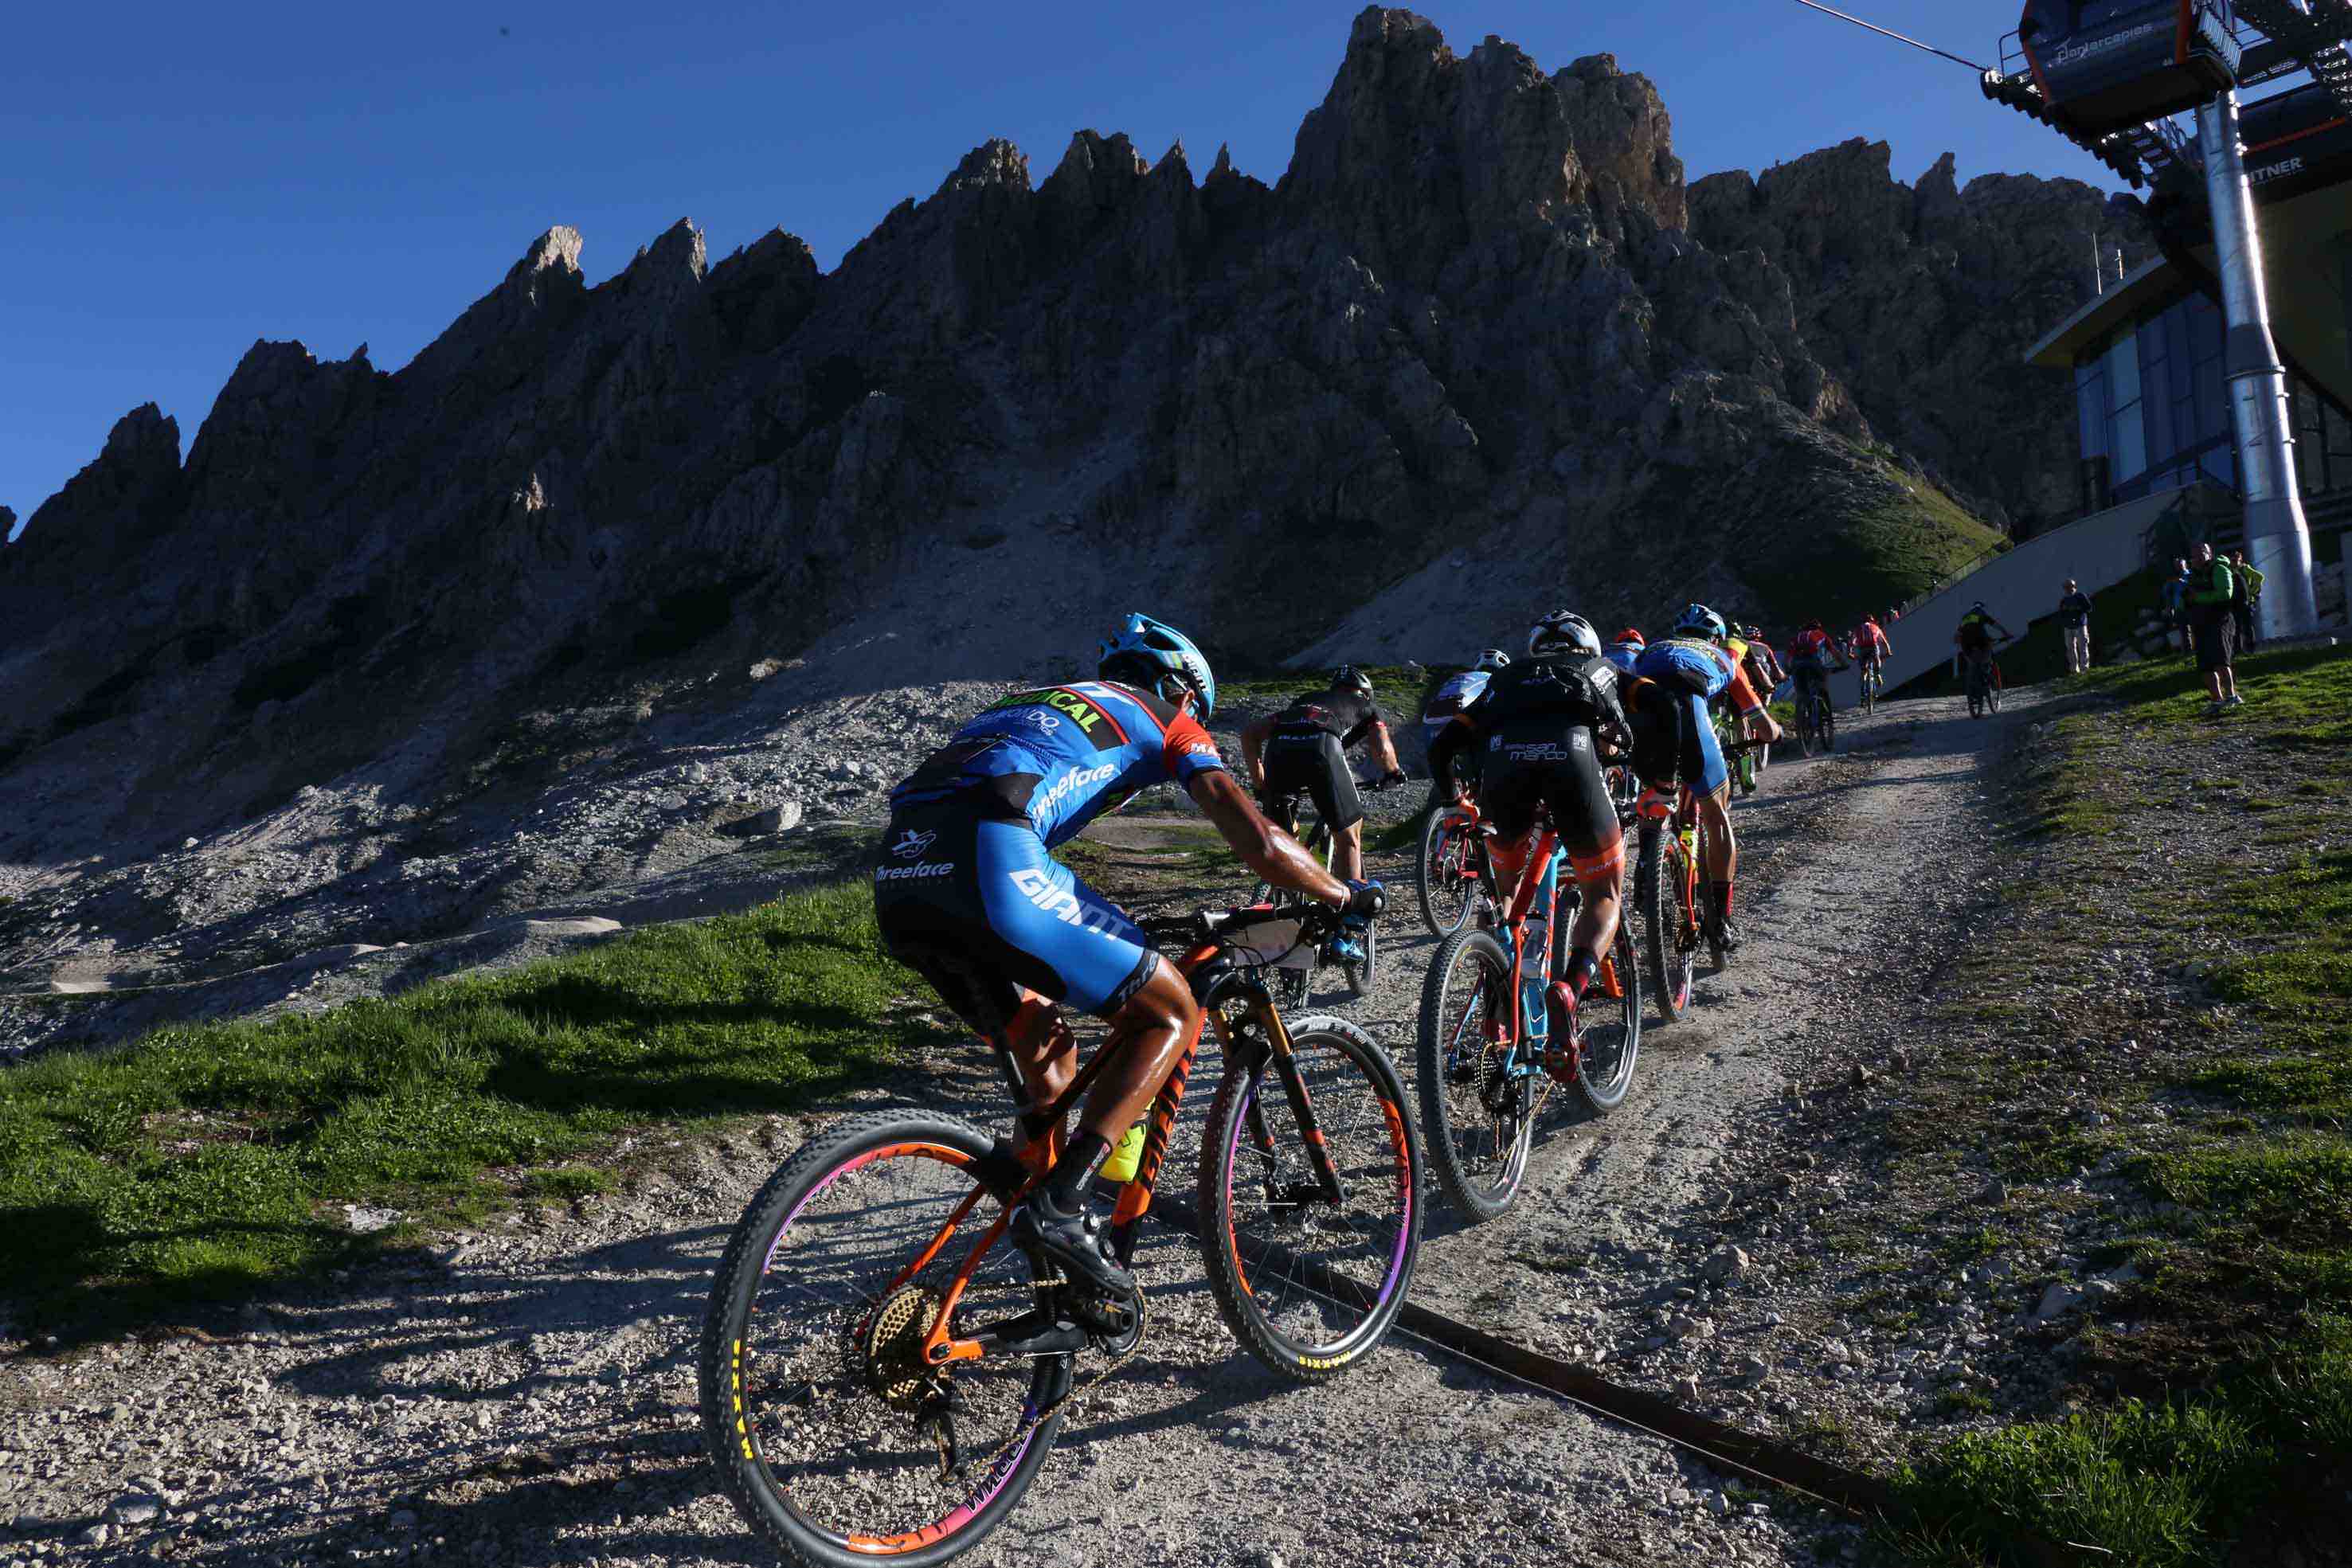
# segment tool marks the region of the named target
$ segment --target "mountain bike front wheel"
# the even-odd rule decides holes
[[[1299,1383],[1328,1382],[1359,1362],[1385,1337],[1406,1297],[1417,1262],[1421,1226],[1419,1137],[1398,1076],[1385,1051],[1357,1027],[1337,1017],[1317,1015],[1291,1024],[1288,1070],[1265,1045],[1234,1051],[1204,1127],[1198,1193],[1202,1239],[1211,1291],[1235,1337],[1270,1370]]]
[[[1351,996],[1360,998],[1370,992],[1373,985],[1379,960],[1379,933],[1377,921],[1366,925],[1358,938],[1365,955],[1360,962],[1341,961],[1342,972]]]
[[[1621,898],[1619,922],[1603,972],[1592,979],[1579,1005],[1579,1068],[1574,1088],[1591,1114],[1606,1114],[1623,1102],[1634,1075],[1643,1028],[1643,988],[1630,916],[1631,896]]]
[[[1035,1479],[1057,1436],[1073,1357],[970,1359],[939,1370],[925,1365],[919,1347],[943,1309],[951,1312],[950,1333],[1046,1304],[1046,1281],[1017,1248],[1002,1243],[984,1257],[950,1308],[953,1277],[997,1210],[974,1172],[991,1139],[959,1118],[907,1112],[861,1115],[842,1122],[793,1155],[759,1192],[734,1231],[719,1266],[699,1345],[699,1402],[704,1441],[727,1492],[751,1528],[791,1560],[820,1568],[885,1563],[930,1568],[975,1545],[1006,1518]]]
[[[1636,900],[1643,920],[1651,977],[1662,1023],[1671,1024],[1689,1007],[1695,965],[1695,944],[1685,942],[1685,858],[1679,840],[1671,828],[1646,830],[1636,870]]]
[[[1424,826],[1417,865],[1417,894],[1422,917],[1433,935],[1443,939],[1470,920],[1483,890],[1483,848],[1470,818],[1451,807],[1433,810]]]
[[[1491,1036],[1509,1032],[1512,1018],[1510,955],[1496,936],[1482,930],[1459,930],[1441,944],[1425,975],[1417,1030],[1416,1088],[1433,1168],[1450,1202],[1473,1221],[1495,1218],[1510,1207],[1525,1177],[1533,1135],[1533,1079],[1512,1071],[1514,1052]]]

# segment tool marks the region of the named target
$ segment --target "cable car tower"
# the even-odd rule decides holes
[[[2352,0],[2027,0],[2018,28],[2001,40],[2000,67],[1983,71],[1983,95],[2053,127],[2137,188],[2153,187],[2159,205],[2202,207],[2209,216],[2227,332],[2224,366],[2244,505],[2248,557],[2266,579],[2256,630],[2263,639],[2306,634],[2315,630],[2311,541],[2298,495],[2285,371],[2273,336],[2254,209],[2255,187],[2272,196],[2352,172]],[[2242,110],[2237,91],[2300,75],[2307,81]],[[2197,131],[2193,141],[2168,117],[2193,112]]]

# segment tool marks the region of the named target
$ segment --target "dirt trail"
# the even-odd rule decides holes
[[[691,1354],[709,1270],[732,1219],[773,1164],[820,1123],[782,1118],[729,1144],[657,1148],[643,1178],[569,1215],[503,1222],[415,1266],[387,1266],[252,1312],[232,1343],[171,1338],[0,1367],[0,1519],[17,1516],[0,1563],[163,1556],[194,1563],[749,1563],[763,1559],[698,1464]],[[1703,977],[1696,1013],[1647,1037],[1635,1092],[1603,1123],[1545,1127],[1528,1194],[1504,1220],[1464,1230],[1433,1189],[1418,1299],[1555,1352],[1586,1349],[1659,1380],[1687,1339],[1646,1333],[1654,1320],[1704,1312],[1727,1344],[1770,1308],[1769,1281],[1750,1278],[1714,1293],[1693,1278],[1717,1239],[1716,1217],[1790,1083],[1827,1072],[1935,925],[1972,824],[1979,752],[1995,730],[1928,702],[1853,727],[1837,758],[1775,763],[1759,799],[1739,808],[1748,943],[1727,975]],[[1775,1517],[1663,1444],[1400,1343],[1329,1389],[1278,1388],[1225,1334],[1189,1239],[1155,1228],[1141,1257],[1157,1326],[1133,1364],[1093,1396],[1024,1508],[971,1562],[1080,1563],[1813,1563],[1853,1544],[1845,1526],[1798,1510]],[[1002,1101],[985,1061],[942,1042],[940,1051],[844,1106],[945,1102],[993,1122]],[[1410,1062],[1414,1010],[1431,941],[1396,917],[1381,987],[1344,1011]],[[129,1491],[162,1499],[160,1521],[106,1516]],[[1219,1066],[1196,1071],[1189,1128],[1209,1103]],[[1174,1152],[1181,1186],[1198,1148],[1188,1130]]]

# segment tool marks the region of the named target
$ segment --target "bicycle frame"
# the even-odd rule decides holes
[[[1244,972],[1207,973],[1222,949],[1216,943],[1203,943],[1177,962],[1178,971],[1194,982],[1202,1011],[1149,1112],[1144,1148],[1135,1176],[1124,1184],[1112,1217],[1112,1242],[1122,1265],[1131,1260],[1137,1228],[1150,1209],[1205,1022],[1213,1027],[1231,1071],[1256,1071],[1270,1060],[1305,1134],[1309,1162],[1327,1199],[1344,1202],[1345,1190],[1317,1122],[1303,1076],[1298,1070],[1286,1024],[1265,987]],[[1014,1207],[1049,1174],[1061,1152],[1058,1129],[1107,1069],[1116,1052],[1099,1048],[1049,1107],[1021,1118],[1030,1136],[1021,1153],[1028,1176],[977,1239],[943,1293],[942,1303],[921,1351],[932,1367],[981,1359],[992,1349],[995,1336],[985,1331],[963,1339],[949,1335],[954,1312],[981,1261],[1003,1237]],[[947,1218],[931,1241],[880,1293],[884,1299],[911,1281],[944,1250],[987,1188],[977,1185]],[[1265,1034],[1265,1050],[1243,1049],[1223,1005],[1237,997],[1250,1004],[1251,1016]],[[1272,1149],[1272,1138],[1260,1119],[1252,1131],[1262,1148]],[[998,1049],[1010,1072],[1011,1055],[999,1041]]]
[[[1558,875],[1548,875],[1560,850],[1557,831],[1547,824],[1540,830],[1502,919],[1510,935],[1512,967],[1509,1017],[1496,1042],[1515,1048],[1526,1037],[1524,992],[1528,959],[1526,948],[1526,923],[1548,883],[1550,890],[1546,927],[1548,946],[1556,943],[1561,904]],[[1624,994],[1622,980],[1615,972],[1613,944],[1603,956],[1594,981],[1609,998],[1622,998]],[[1517,1075],[1538,1071],[1534,1064],[1513,1060],[1508,1070]],[[1537,956],[1546,979],[1550,978],[1549,951]]]

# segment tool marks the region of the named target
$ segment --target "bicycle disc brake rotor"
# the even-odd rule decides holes
[[[919,1410],[932,1382],[932,1373],[922,1358],[922,1347],[945,1302],[942,1294],[926,1286],[908,1286],[889,1297],[876,1313],[863,1343],[868,1381],[875,1393],[890,1407],[911,1413]]]

